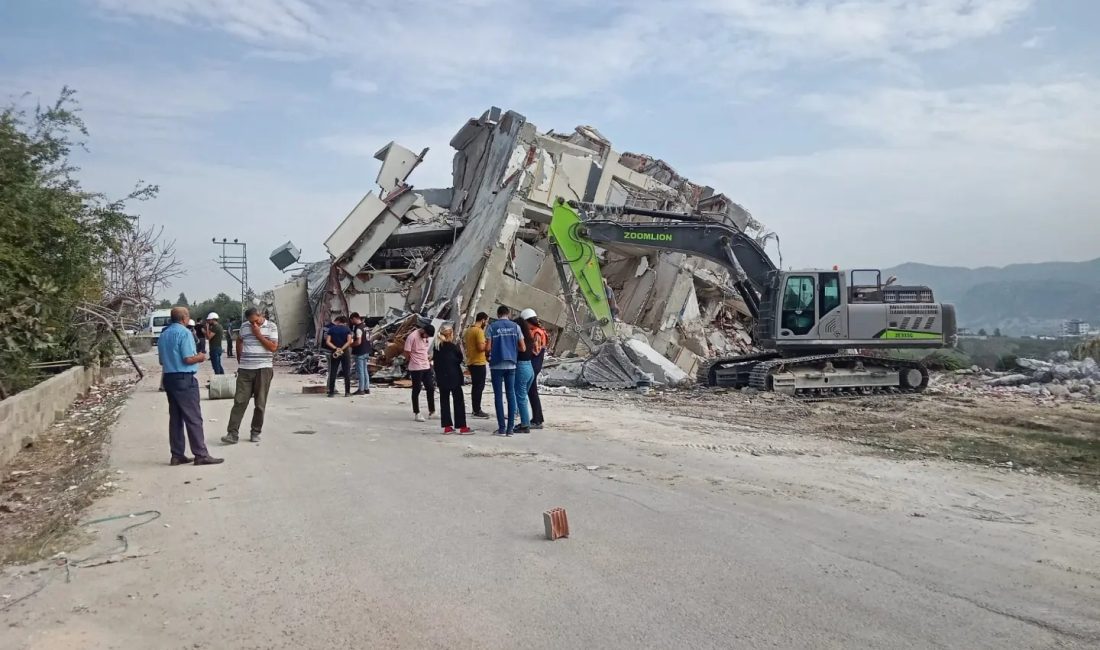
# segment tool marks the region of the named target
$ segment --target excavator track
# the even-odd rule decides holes
[[[750,373],[748,385],[756,390],[781,392],[800,398],[814,399],[847,398],[875,395],[920,393],[928,385],[929,371],[919,362],[890,358],[882,358],[856,354],[825,354],[812,356],[779,358],[756,363]]]
[[[780,354],[775,351],[769,351],[739,356],[718,358],[699,366],[696,373],[696,379],[699,384],[715,387],[732,387],[739,388],[748,385],[749,375],[757,362],[779,358]]]

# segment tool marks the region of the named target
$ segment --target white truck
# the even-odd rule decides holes
[[[170,324],[171,320],[170,315],[170,310],[165,309],[163,310],[155,310],[149,315],[146,326],[145,331],[152,336],[153,345],[156,345],[161,331]]]

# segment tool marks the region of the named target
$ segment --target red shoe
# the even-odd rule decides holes
[[[471,428],[467,427],[461,427],[458,431],[459,435],[472,435],[474,432]]]
[[[450,426],[444,427],[442,434],[444,435],[448,435],[454,433],[454,428]]]

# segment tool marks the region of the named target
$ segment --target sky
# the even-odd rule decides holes
[[[0,101],[22,103],[51,102],[66,84],[76,90],[91,137],[78,159],[85,188],[123,196],[140,180],[160,186],[159,198],[135,206],[145,223],[163,225],[189,271],[164,296],[185,292],[193,301],[236,290],[236,282],[217,267],[212,237],[247,241],[252,289],[263,291],[285,280],[266,257],[278,246],[292,240],[309,260],[324,259],[323,241],[373,185],[378,165],[372,154],[391,140],[430,153],[409,181],[422,188],[451,186],[449,140],[466,121],[493,106],[519,111],[543,131],[594,125],[621,151],[647,152],[672,164],[682,174],[727,193],[780,236],[784,267],[884,267],[910,261],[970,267],[1100,257],[1100,44],[1100,3],[1089,0],[559,0],[5,0],[0,3]]]

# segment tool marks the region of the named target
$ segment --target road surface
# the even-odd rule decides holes
[[[231,402],[203,402],[211,449],[228,460],[218,467],[168,467],[165,401],[151,378],[138,385],[113,434],[112,472],[121,489],[91,506],[86,519],[151,510],[163,516],[129,533],[131,559],[57,576],[43,591],[0,614],[0,648],[43,650],[63,648],[820,648],[1005,648],[1096,647],[1100,642],[1100,548],[1097,493],[1056,479],[947,463],[889,460],[834,441],[745,429],[725,423],[660,414],[637,396],[611,393],[545,397],[548,429],[512,439],[493,438],[484,420],[476,436],[439,436],[438,421],[412,422],[406,389],[378,388],[369,397],[348,399],[299,394],[305,378],[279,373],[275,380],[263,443],[219,446]],[[544,540],[541,512],[557,505],[567,509],[573,535],[555,542]],[[94,526],[93,542],[72,555],[109,551],[127,519]]]

